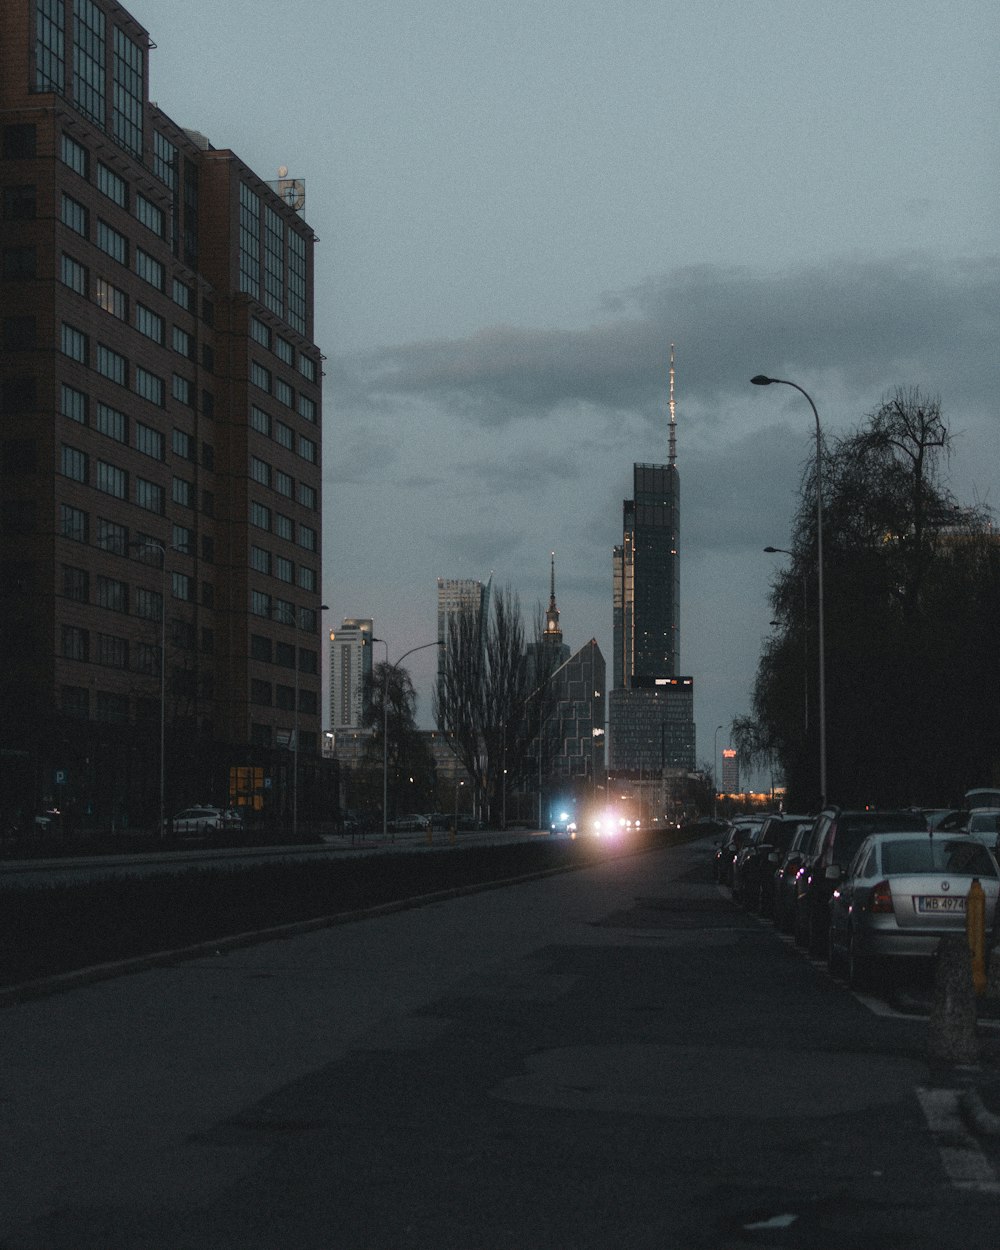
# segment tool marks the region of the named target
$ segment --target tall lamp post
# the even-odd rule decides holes
[[[137,551],[156,550],[161,554],[161,570],[160,673],[159,772],[159,820],[157,838],[162,839],[165,835],[165,689],[166,655],[165,649],[166,617],[165,571],[166,554],[168,550],[182,551],[186,552],[187,548],[163,544],[155,540],[142,538],[128,544]]]
[[[816,435],[817,561],[818,604],[819,732],[820,811],[825,806],[827,794],[826,718],[825,703],[825,656],[822,505],[822,437],[819,416],[814,402],[809,394],[797,383],[764,375],[755,375],[751,380],[752,384],[762,386],[777,384],[789,385],[801,393],[809,403],[815,419]]]
[[[718,735],[723,727],[721,724],[716,727],[714,735],[713,756],[713,819],[717,818],[717,800],[719,789],[719,777],[716,773],[716,769],[718,761]]]
[[[294,629],[294,680],[292,797],[292,839],[294,843],[297,839],[298,821],[298,772],[299,716],[299,634],[301,627],[301,607],[276,609],[274,616],[286,624],[291,624]],[[320,606],[319,612],[328,610],[328,606],[324,604]]]
[[[380,642],[385,648],[386,660],[385,664],[383,690],[383,840],[387,835],[387,800],[388,778],[388,701],[389,671],[397,669],[404,659],[416,652],[433,647],[444,647],[444,642],[440,639],[432,642],[418,645],[403,653],[393,664],[389,663],[388,641],[374,636],[372,642]]]

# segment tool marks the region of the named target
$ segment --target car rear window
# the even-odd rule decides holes
[[[927,837],[923,839],[887,842],[882,847],[882,869],[886,876],[945,872],[980,877],[996,877],[998,873],[996,865],[984,846],[974,839],[964,838],[947,839]]]

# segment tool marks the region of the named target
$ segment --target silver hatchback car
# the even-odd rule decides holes
[[[871,988],[889,960],[934,956],[941,937],[965,931],[966,901],[973,879],[978,879],[985,895],[987,942],[991,948],[1000,886],[1000,868],[992,853],[979,841],[964,834],[936,835],[908,833],[875,833],[864,840],[836,888],[831,903],[829,962],[832,971],[844,970],[853,988]]]

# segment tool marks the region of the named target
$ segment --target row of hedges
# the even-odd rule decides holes
[[[414,851],[231,868],[220,866],[192,869],[176,875],[107,880],[0,891],[0,986],[10,986],[99,964],[183,948],[231,936],[364,909],[432,893],[492,883],[544,871],[584,867],[609,854],[609,845],[579,840],[537,839],[517,844]],[[662,843],[663,835],[649,834],[621,849],[636,851]]]

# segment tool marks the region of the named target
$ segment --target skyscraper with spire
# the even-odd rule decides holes
[[[652,772],[669,766],[694,768],[693,681],[680,675],[680,487],[676,446],[675,353],[670,345],[668,408],[668,462],[633,464],[633,496],[623,502],[623,540],[613,550],[613,633],[612,690],[609,702],[610,766],[615,770]]]

